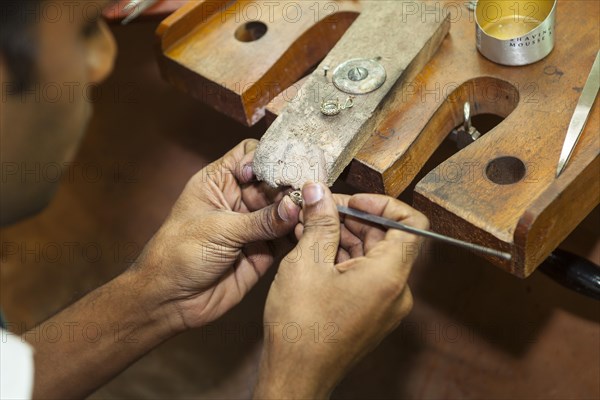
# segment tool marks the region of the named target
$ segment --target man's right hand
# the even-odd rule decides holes
[[[406,283],[412,265],[420,249],[421,239],[413,235],[395,230],[386,231],[382,228],[347,217],[341,222],[335,202],[423,229],[428,229],[428,221],[424,216],[404,203],[386,196],[376,195],[334,196],[323,184],[309,183],[303,187],[304,206],[297,234],[301,238],[295,249],[282,261],[269,293],[265,310],[265,341],[258,384],[255,393],[255,398],[326,398],[351,367],[396,327],[412,308],[412,296]]]

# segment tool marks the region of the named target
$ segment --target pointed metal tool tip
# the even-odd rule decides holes
[[[565,164],[561,162],[558,166],[556,172],[556,178],[558,178],[562,173],[564,169]]]

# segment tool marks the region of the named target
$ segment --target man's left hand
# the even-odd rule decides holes
[[[241,301],[273,262],[273,253],[268,241],[282,237],[291,232],[298,222],[299,207],[280,191],[275,191],[256,181],[251,167],[257,140],[245,140],[220,159],[206,167],[190,179],[167,220],[145,248],[133,270],[157,289],[162,303],[172,307],[172,311],[179,315],[183,324],[180,329],[198,327],[215,320]]]

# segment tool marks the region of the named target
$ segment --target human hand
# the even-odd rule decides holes
[[[266,271],[273,261],[273,253],[267,241],[287,235],[296,226],[300,209],[286,196],[256,181],[251,167],[257,140],[245,140],[220,159],[203,169],[190,179],[167,220],[145,248],[134,268],[158,293],[159,303],[170,313],[179,316],[178,329],[198,327],[216,319],[238,303]]]
[[[295,229],[300,239],[298,245],[282,262],[269,293],[265,310],[265,341],[258,384],[255,393],[256,398],[326,398],[353,365],[395,328],[412,307],[412,297],[406,282],[417,253],[415,249],[421,242],[421,238],[396,230],[386,230],[347,216],[341,222],[336,207],[336,203],[399,221],[405,224],[424,229],[428,229],[428,221],[424,216],[407,205],[389,197],[377,195],[333,196],[326,186],[312,183],[303,187],[304,206],[301,219],[303,223]]]

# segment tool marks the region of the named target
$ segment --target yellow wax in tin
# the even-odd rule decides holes
[[[528,17],[520,17],[516,18],[512,16],[507,16],[484,26],[482,29],[489,35],[501,40],[508,40],[522,36],[534,29],[542,22]]]

